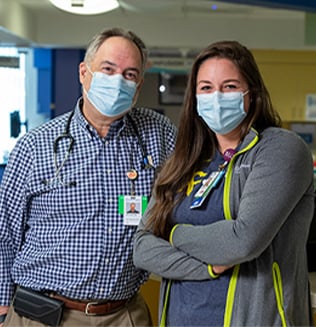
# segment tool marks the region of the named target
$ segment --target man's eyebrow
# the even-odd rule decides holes
[[[134,71],[138,73],[140,73],[140,70],[137,68],[133,67],[129,67],[124,70],[125,71]]]
[[[140,74],[140,69],[136,67],[126,67],[128,68],[124,69],[124,71],[134,71]],[[102,61],[101,64],[101,65],[106,64],[108,64],[114,67],[118,67],[116,66],[118,65],[108,60],[104,60],[106,61]]]
[[[116,66],[118,65],[110,61],[106,60],[104,61],[102,61],[101,64],[103,65],[104,64],[108,64],[112,66]]]

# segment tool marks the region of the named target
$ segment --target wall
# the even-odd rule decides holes
[[[265,82],[270,92],[275,107],[279,112],[283,120],[297,120],[295,121],[305,120],[305,108],[306,94],[312,93],[316,93],[316,51],[302,51],[254,50],[253,52],[257,61]]]
[[[145,80],[137,102],[137,106],[153,107],[151,108],[163,109],[165,114],[178,126],[180,113],[182,108],[181,105],[163,105],[159,103],[159,77],[158,73],[145,73]]]
[[[54,49],[53,52],[53,65],[54,69],[53,88],[53,112],[52,116],[54,117],[73,109],[75,107],[77,100],[81,95],[81,86],[79,80],[79,63],[83,60],[84,52],[82,49]]]
[[[72,109],[75,105],[77,100],[81,95],[81,86],[79,82],[78,70],[78,66],[84,55],[83,49],[53,49],[53,83],[52,96],[53,102],[51,106],[53,110],[52,117],[55,117]],[[145,73],[145,80],[136,105],[139,106],[151,107],[157,109],[163,109],[166,114],[177,126],[181,109],[181,105],[161,105],[159,102],[159,95],[158,91],[159,85],[159,75],[156,73]]]
[[[269,91],[274,105],[284,121],[305,121],[305,103],[307,94],[316,94],[316,51],[299,51],[277,50],[252,50]],[[166,106],[159,103],[158,91],[159,83],[158,75],[154,73],[145,74],[145,82],[144,87],[140,95],[138,103],[147,106],[164,109],[167,115],[178,125],[181,106]]]
[[[281,16],[277,12],[269,17],[261,16],[227,15],[217,15],[199,14],[178,16],[174,17],[166,12],[164,16],[151,14],[138,14],[131,12],[123,13],[119,11],[108,14],[90,17],[82,17],[61,12],[57,15],[43,14],[36,18],[37,29],[36,42],[44,44],[60,44],[68,46],[83,46],[96,33],[105,28],[119,26],[130,29],[140,35],[148,47],[178,47],[182,48],[203,47],[208,43],[221,39],[238,39],[250,47],[267,48],[303,48],[305,39],[305,15]],[[77,32],[80,25],[80,33]]]
[[[38,109],[37,85],[38,85],[38,71],[34,65],[34,55],[33,51],[27,51],[26,58],[26,103],[25,105],[26,111],[25,115],[28,122],[28,131],[47,121],[50,119],[50,114],[46,113],[39,113],[37,109]]]
[[[279,112],[283,120],[288,121],[305,121],[305,103],[307,94],[316,94],[316,84],[315,80],[316,72],[316,51],[262,50],[255,49],[253,51],[275,107]],[[55,109],[53,116],[56,116],[64,112],[72,109],[81,93],[81,90],[78,78],[78,65],[82,58],[83,54],[83,49],[55,49],[53,58],[54,64],[53,102],[51,107]],[[136,105],[163,109],[166,115],[178,126],[179,118],[182,109],[182,105],[162,105],[159,101],[159,77],[158,73],[149,72],[145,74],[145,81]]]

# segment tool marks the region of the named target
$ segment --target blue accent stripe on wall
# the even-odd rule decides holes
[[[309,12],[316,12],[316,1],[314,0],[233,0],[220,0],[223,2],[233,3],[236,4],[236,3],[248,5],[260,6],[274,8],[285,9],[302,11]]]

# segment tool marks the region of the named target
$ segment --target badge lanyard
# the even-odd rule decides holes
[[[141,217],[147,207],[147,203],[148,201],[147,196],[136,195],[135,186],[135,180],[137,179],[138,175],[137,171],[133,168],[129,169],[126,174],[126,175],[131,185],[131,190],[130,195],[121,195],[119,198],[119,213],[123,214],[123,221],[124,225],[135,226],[139,224]]]
[[[136,195],[135,186],[135,182],[138,176],[138,175],[137,171],[133,168],[132,168],[128,170],[126,174],[127,177],[130,182],[131,186],[130,196],[131,194],[131,196],[135,196]]]
[[[225,174],[226,172],[226,168],[231,159],[236,152],[236,150],[234,149],[227,149],[224,153],[223,158],[224,156],[224,163],[219,165],[218,170],[216,171],[211,172],[211,173],[207,178],[203,180],[202,185],[195,194],[194,197],[193,201],[190,207],[192,209],[196,208],[201,206],[210,193],[212,189],[216,187],[219,183]]]
[[[129,181],[131,186],[130,195],[119,195],[119,213],[123,215],[123,221],[124,225],[136,226],[138,225],[142,215],[147,207],[148,201],[148,197],[143,195],[136,195],[135,186],[135,182],[138,177],[138,172],[133,167],[126,172],[126,176]]]
[[[147,196],[137,195],[136,194],[135,182],[138,177],[138,173],[135,167],[133,162],[134,144],[132,144],[132,148],[130,152],[130,169],[126,172],[126,176],[130,183],[130,195],[119,195],[119,213],[123,215],[123,221],[125,225],[138,225],[142,215],[147,207],[148,200]],[[132,127],[135,134],[142,153],[142,169],[154,169],[153,161],[151,155],[146,154],[146,150],[139,133],[134,122],[132,118],[127,113],[127,117]]]

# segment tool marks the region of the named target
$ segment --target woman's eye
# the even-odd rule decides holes
[[[207,85],[203,85],[198,88],[199,90],[200,91],[205,91],[203,92],[210,91],[212,90],[211,86]]]
[[[223,88],[229,90],[234,90],[238,88],[238,86],[234,84],[230,84],[228,85],[227,85]]]

